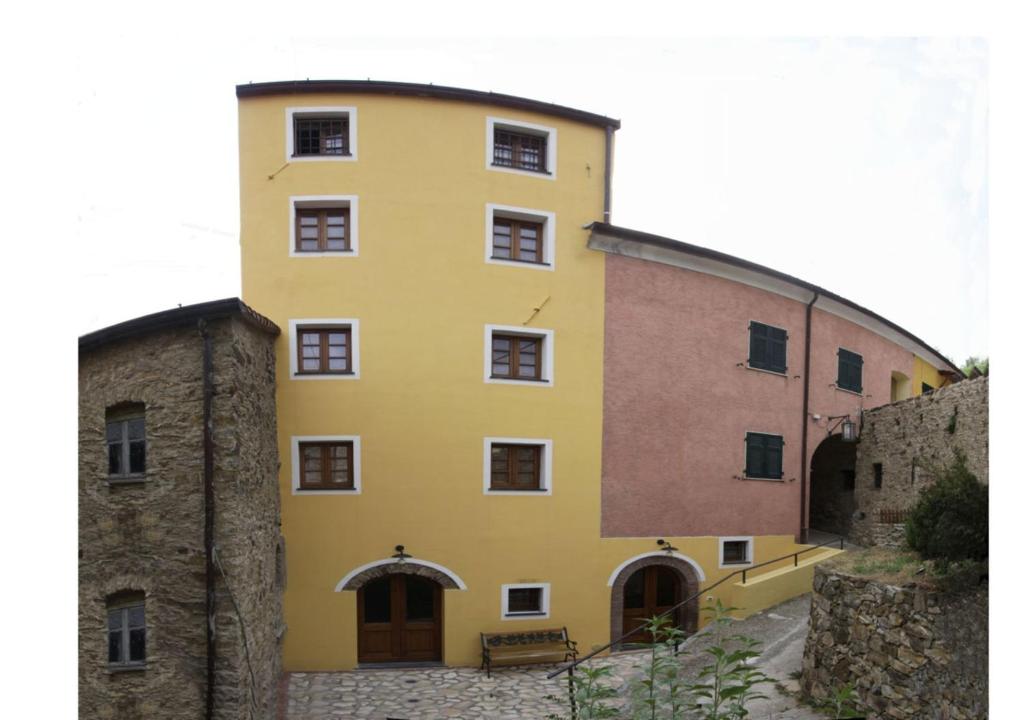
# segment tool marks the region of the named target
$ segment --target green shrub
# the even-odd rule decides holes
[[[988,556],[988,491],[967,468],[963,454],[958,451],[954,462],[938,474],[937,482],[922,492],[906,524],[907,544],[926,558],[940,560],[944,562],[963,560],[985,560]]]

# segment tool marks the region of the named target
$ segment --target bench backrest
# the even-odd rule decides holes
[[[489,648],[560,643],[567,643],[567,631],[564,627],[559,629],[549,629],[529,631],[493,633],[481,633],[482,647]]]

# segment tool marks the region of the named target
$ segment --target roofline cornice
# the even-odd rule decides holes
[[[584,227],[592,232],[587,246],[595,250],[673,265],[730,279],[806,303],[817,293],[821,299],[814,307],[853,322],[884,337],[888,337],[942,370],[950,370],[960,377],[964,376],[955,364],[921,339],[895,323],[866,308],[822,287],[774,269],[718,251],[665,237],[595,221]]]
[[[242,84],[236,86],[236,95],[239,99],[255,97],[282,95],[296,95],[316,93],[375,94],[433,98],[492,105],[511,108],[563,118],[595,126],[619,129],[621,124],[619,120],[593,113],[556,104],[510,95],[429,84],[365,80],[306,80],[302,81],[282,81]]]
[[[280,335],[280,328],[270,320],[254,310],[237,298],[228,298],[176,308],[136,318],[95,331],[79,337],[79,353],[89,352],[114,342],[179,327],[194,325],[200,320],[213,320],[235,316],[255,328],[272,336]]]

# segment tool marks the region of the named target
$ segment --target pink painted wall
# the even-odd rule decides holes
[[[609,537],[798,534],[800,529],[800,465],[805,305],[737,282],[658,263],[608,254],[606,261],[606,305],[604,427],[602,485],[602,536]],[[826,433],[825,417],[889,403],[891,371],[897,370],[911,376],[913,355],[876,334],[828,313],[815,310],[812,322],[812,363],[809,415],[820,414],[823,421],[808,423],[808,460]],[[787,376],[746,369],[750,320],[788,329]],[[745,462],[744,436],[747,431],[781,434],[785,439],[782,481],[741,480]],[[864,356],[863,397],[835,389],[839,345]]]

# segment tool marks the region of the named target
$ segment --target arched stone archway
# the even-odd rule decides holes
[[[622,636],[623,627],[624,593],[625,586],[632,574],[649,567],[659,566],[670,568],[677,576],[681,583],[681,599],[696,595],[700,588],[703,572],[700,568],[683,558],[663,553],[655,553],[640,557],[620,567],[617,574],[611,582],[610,633],[610,641]],[[698,624],[700,606],[698,597],[693,597],[680,611],[678,626],[688,634],[696,632]]]
[[[810,464],[809,501],[809,525],[811,529],[838,535],[848,535],[851,527],[853,515],[856,509],[855,493],[856,483],[856,444],[843,441],[840,435],[831,435],[822,441],[813,453]]]
[[[465,590],[466,586],[459,576],[441,565],[413,558],[407,558],[400,562],[398,559],[390,559],[373,562],[355,569],[343,578],[336,586],[335,591],[356,591],[373,580],[389,575],[398,574],[413,575],[427,578],[435,582],[446,590]]]

